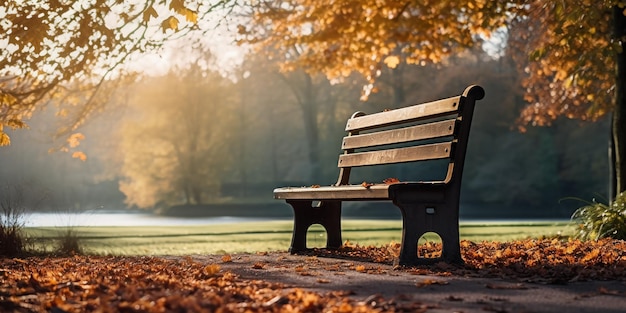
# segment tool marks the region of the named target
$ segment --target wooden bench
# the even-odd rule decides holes
[[[290,250],[292,254],[307,250],[306,237],[309,226],[316,224],[323,225],[327,234],[326,248],[338,248],[342,246],[341,225],[341,207],[343,201],[390,201],[401,210],[403,226],[399,265],[431,264],[435,262],[463,263],[460,251],[459,228],[459,205],[462,174],[475,102],[484,97],[484,90],[479,86],[473,85],[466,88],[461,95],[449,98],[368,115],[358,111],[349,118],[345,129],[348,134],[343,138],[342,147],[343,153],[338,159],[339,175],[337,183],[331,186],[288,187],[274,189],[274,198],[286,200],[294,209],[294,225]],[[353,168],[365,166],[380,166],[386,164],[435,160],[448,159],[444,179],[435,181],[421,181],[418,176],[416,180],[404,181],[392,179],[375,183],[367,182],[350,184],[350,173]],[[436,258],[426,258],[418,255],[418,239],[427,232],[434,232],[440,236],[442,243],[441,257]]]

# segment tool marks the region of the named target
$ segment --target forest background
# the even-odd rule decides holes
[[[87,138],[77,147],[88,156],[84,162],[65,153],[48,153],[51,143],[48,139],[54,130],[55,116],[51,110],[41,112],[30,123],[30,130],[20,130],[12,134],[13,144],[0,150],[2,184],[24,188],[36,209],[51,211],[136,208],[152,209],[182,204],[270,202],[273,188],[286,185],[332,184],[338,175],[336,163],[346,119],[355,111],[375,112],[408,104],[437,99],[460,93],[468,83],[481,84],[488,94],[477,106],[467,157],[462,196],[461,215],[467,217],[568,218],[580,202],[564,198],[573,197],[606,199],[608,180],[607,138],[609,118],[594,123],[576,120],[560,119],[550,126],[529,128],[524,134],[515,127],[519,111],[524,105],[516,72],[507,56],[493,57],[482,51],[474,51],[438,66],[401,66],[392,78],[403,82],[404,100],[394,106],[391,82],[379,86],[380,90],[365,102],[359,101],[362,83],[332,85],[322,76],[312,77],[301,71],[284,74],[261,58],[249,54],[239,70],[236,82],[221,75],[209,51],[204,55],[206,70],[196,65],[175,69],[162,76],[146,77],[120,91],[110,107],[84,126],[81,132]],[[400,176],[410,170],[432,178],[437,167],[404,165],[390,172],[368,173],[362,180]],[[313,151],[303,123],[304,117],[316,120],[317,150]],[[315,94],[313,101],[302,103],[299,97],[303,93]],[[318,167],[314,167],[310,155],[318,153]]]
[[[526,105],[520,68],[525,68],[503,42],[498,48],[493,41],[447,58],[438,64],[409,64],[402,62],[381,68],[375,87],[362,77],[354,74],[341,80],[329,80],[326,76],[295,68],[288,72],[281,71],[281,61],[271,58],[273,51],[249,52],[238,66],[226,72],[215,55],[220,53],[210,44],[194,45],[194,61],[178,65],[165,74],[142,76],[131,83],[119,84],[105,106],[73,135],[52,140],[66,111],[55,106],[42,109],[28,122],[30,130],[8,130],[13,144],[0,150],[0,183],[5,193],[21,191],[33,209],[51,211],[135,208],[157,210],[179,205],[222,205],[242,203],[272,204],[271,192],[274,187],[289,185],[333,184],[338,172],[336,165],[345,121],[354,111],[375,112],[458,94],[469,84],[480,84],[488,94],[477,106],[468,152],[462,193],[461,216],[499,218],[568,218],[581,203],[569,197],[607,199],[609,174],[607,152],[610,121],[608,116],[592,122],[562,118],[545,127],[529,127],[522,133],[519,128],[519,114]],[[438,164],[421,166],[401,165],[378,171],[367,169],[353,179],[378,182],[388,177],[402,178],[416,171],[426,179],[437,177]],[[362,99],[364,85],[374,89],[367,99]],[[48,153],[52,146],[65,152]],[[172,59],[182,57],[173,53]]]

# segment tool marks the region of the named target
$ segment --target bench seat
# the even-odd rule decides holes
[[[401,182],[390,184],[373,184],[366,187],[362,184],[356,185],[350,185],[310,187],[285,187],[274,189],[274,199],[291,200],[330,200],[353,201],[372,200],[370,201],[381,200],[392,200],[390,193],[390,189],[392,190],[400,186],[404,186],[414,188],[418,190],[423,187],[442,186],[446,185],[444,181],[435,181],[431,182]]]

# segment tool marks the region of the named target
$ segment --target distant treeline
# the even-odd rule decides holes
[[[370,113],[458,94],[469,84],[481,84],[487,95],[476,107],[463,180],[461,216],[482,218],[567,218],[580,203],[566,198],[577,197],[587,200],[606,197],[609,171],[607,157],[609,119],[594,122],[560,119],[548,127],[529,127],[522,133],[516,122],[524,102],[517,72],[507,58],[494,59],[479,53],[450,60],[445,67],[399,65],[395,70],[384,69],[374,94],[365,102],[358,100],[364,83],[356,78],[331,84],[323,76],[312,76],[300,71],[284,75],[259,57],[251,57],[241,66],[246,78],[230,83],[232,90],[225,99],[221,120],[229,121],[210,132],[219,134],[210,140],[224,140],[206,147],[208,152],[194,159],[197,167],[182,167],[195,176],[166,176],[163,164],[150,156],[133,165],[133,176],[127,171],[130,161],[157,150],[165,154],[168,150],[154,144],[146,145],[146,151],[134,151],[133,159],[128,157],[132,141],[147,143],[146,137],[122,138],[133,134],[158,138],[171,131],[172,142],[187,136],[174,134],[180,119],[161,124],[166,128],[131,132],[127,129],[152,125],[148,115],[143,120],[133,111],[135,120],[124,118],[125,110],[117,106],[115,112],[105,112],[84,128],[86,138],[80,146],[89,158],[85,162],[72,158],[66,153],[46,153],[53,142],[41,140],[50,136],[46,127],[55,118],[44,112],[30,122],[31,129],[12,133],[14,145],[0,149],[0,183],[6,186],[22,186],[25,191],[21,201],[31,208],[45,210],[117,209],[138,204],[127,199],[140,199],[142,190],[136,176],[147,172],[155,182],[172,182],[151,194],[156,205],[149,208],[169,208],[179,205],[222,203],[282,203],[272,200],[272,188],[289,185],[333,184],[339,175],[336,165],[345,121],[356,110]],[[418,175],[426,180],[440,176],[441,164],[408,164],[391,166],[382,170],[364,169],[355,173],[352,183],[379,182],[388,177],[401,178]],[[363,206],[348,204],[346,214],[370,210],[371,216],[380,215],[376,204]],[[161,78],[143,80],[143,90],[167,90]],[[210,94],[194,98],[181,95],[172,99],[174,108],[184,105],[187,98],[211,100]],[[128,100],[135,110],[154,107],[160,97],[154,95],[149,105],[133,107],[132,102],[142,98]],[[201,165],[210,161],[219,171],[203,170]],[[197,125],[215,125],[210,114]],[[130,196],[130,187],[119,191],[121,183],[136,187]],[[195,181],[212,183],[193,187],[187,183]],[[210,110],[219,111],[222,107],[213,105]]]

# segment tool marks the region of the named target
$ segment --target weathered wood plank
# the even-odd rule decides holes
[[[363,152],[340,155],[338,165],[339,168],[384,164],[401,163],[406,162],[436,159],[446,158],[450,156],[452,144],[451,142],[443,142],[445,143],[430,144],[426,145],[392,149],[384,150]]]
[[[345,201],[362,199],[375,200],[388,200],[389,196],[388,191],[389,185],[385,184],[376,184],[366,187],[359,185],[325,186],[317,187],[290,187],[278,188],[274,190],[274,198],[277,199],[293,200],[302,199],[327,200],[341,200]]]
[[[392,125],[405,122],[422,119],[422,118],[454,112],[458,110],[460,100],[461,96],[457,96],[423,104],[367,115],[355,117],[348,120],[345,131],[357,131],[385,125]]]
[[[354,149],[406,142],[449,136],[453,134],[455,125],[456,119],[452,119],[443,121],[402,128],[371,133],[343,137],[342,150]]]

